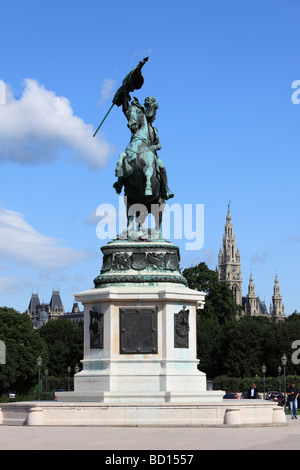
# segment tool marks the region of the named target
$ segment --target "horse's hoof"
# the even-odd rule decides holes
[[[166,200],[170,199],[174,197],[174,193],[172,191],[168,191],[166,194],[165,198]]]
[[[118,194],[120,194],[122,190],[122,186],[121,188],[119,184],[118,183],[118,182],[117,182],[113,184],[113,187],[117,193]]]

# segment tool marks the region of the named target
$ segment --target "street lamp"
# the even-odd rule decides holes
[[[38,400],[40,400],[40,369],[42,365],[42,358],[40,356],[37,358],[38,374]]]
[[[67,369],[68,375],[68,391],[70,391],[70,376],[71,368],[69,365]]]
[[[46,369],[44,370],[45,378],[45,390],[47,393],[47,379],[49,371],[50,370]]]
[[[78,373],[80,369],[78,365],[76,363],[75,370],[75,374],[77,374]]]
[[[284,354],[281,359],[282,367],[283,365],[284,375],[284,410],[286,414],[286,370],[287,358],[285,354]]]
[[[279,393],[281,393],[281,373],[282,369],[279,365],[278,369],[279,385]]]
[[[263,397],[265,400],[265,379],[266,367],[264,363],[262,367],[261,371],[262,369],[263,379]]]

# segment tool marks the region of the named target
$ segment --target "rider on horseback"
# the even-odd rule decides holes
[[[157,101],[153,97],[149,97],[145,99],[144,106],[145,114],[147,121],[148,125],[149,141],[150,147],[152,151],[156,158],[156,166],[159,173],[161,177],[162,195],[164,200],[174,197],[174,193],[169,189],[168,185],[168,181],[166,169],[164,164],[161,159],[157,155],[157,151],[161,149],[161,145],[158,136],[158,131],[152,124],[156,117],[156,111],[158,107]],[[113,187],[114,187],[117,193],[120,194],[124,184],[123,165],[126,161],[127,153],[121,153],[119,159],[116,170],[116,176],[118,177],[118,181],[114,183]],[[127,110],[123,109],[125,116]],[[134,100],[137,101],[135,97]]]
[[[158,108],[158,104],[155,98],[151,97],[146,98],[144,102],[145,112],[146,117],[148,124],[149,135],[150,141],[150,145],[157,158],[157,168],[162,178],[162,188],[163,198],[166,200],[174,197],[174,193],[169,189],[168,185],[168,181],[167,174],[165,166],[163,162],[157,155],[157,151],[161,149],[161,145],[158,136],[158,132],[156,128],[152,124],[156,118],[156,111]]]

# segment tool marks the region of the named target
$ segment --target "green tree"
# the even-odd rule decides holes
[[[222,347],[222,329],[218,322],[214,318],[210,317],[205,318],[198,315],[197,318],[197,356],[200,360],[199,369],[206,373],[208,378],[213,378],[221,373],[223,369],[220,360],[222,356],[221,345]]]
[[[293,343],[300,340],[300,314],[295,312],[283,321],[274,324],[269,318],[244,316],[237,320],[237,313],[241,313],[241,307],[235,304],[232,292],[226,283],[220,283],[216,272],[209,269],[204,262],[198,265],[184,270],[183,274],[187,279],[189,287],[206,293],[205,308],[198,311],[197,320],[197,354],[200,361],[200,369],[206,373],[210,379],[220,375],[241,380],[246,377],[262,377],[261,367],[264,363],[267,368],[266,379],[273,377],[278,381],[278,368],[281,364],[281,357],[285,353],[288,359],[286,370],[287,374],[299,375],[300,367],[292,358],[300,359],[300,349],[297,342],[293,348]]]
[[[21,314],[13,309],[5,307],[0,307],[0,339],[5,343],[6,351],[6,364],[0,366],[0,394],[7,390],[14,390],[18,393],[26,393],[37,383],[37,365],[36,360],[38,356],[42,357],[44,362],[48,360],[48,353],[47,346],[43,340],[33,328],[33,324],[27,314]]]
[[[272,326],[269,319],[261,317],[255,317],[245,316],[239,320],[230,322],[224,326],[222,333],[222,344],[221,349],[222,353],[222,357],[223,373],[233,377],[243,377],[248,376],[261,375],[261,366],[265,363],[268,369],[268,358],[266,350],[266,339],[269,336]]]
[[[48,347],[49,355],[49,360],[47,365],[50,376],[65,377],[67,368],[70,366],[74,373],[74,367],[79,364],[83,357],[83,325],[81,322],[79,325],[74,322],[67,319],[59,319],[55,320],[49,321],[38,330],[40,337],[44,340]]]
[[[288,358],[287,369],[287,373],[290,374],[299,375],[300,369],[300,364],[294,363],[292,360],[292,355],[299,349],[299,345],[295,348],[292,347],[294,342],[300,340],[300,318],[299,314],[293,314],[287,317],[287,319],[276,324],[276,332],[275,330],[276,338],[276,357],[274,358],[274,362],[276,359],[276,367],[274,363],[274,367],[278,368],[279,365],[281,365],[281,358],[284,352]],[[298,354],[298,359],[300,358],[300,354]]]
[[[199,309],[197,313],[197,355],[200,360],[199,368],[206,373],[210,379],[222,373],[223,369],[222,338],[222,325],[236,318],[236,316],[240,311],[240,307],[235,303],[231,289],[224,283],[219,283],[216,271],[210,270],[204,262],[197,265],[197,266],[185,269],[183,273],[188,282],[188,286],[192,289],[205,292],[206,294],[204,309]]]
[[[237,317],[235,316],[241,311],[241,307],[236,304],[231,290],[226,283],[220,283],[216,271],[210,270],[204,262],[203,262],[194,267],[188,268],[183,271],[183,276],[187,279],[188,285],[191,289],[193,289],[206,292],[206,296],[204,309],[199,311],[200,316],[207,318],[213,318],[220,324]]]

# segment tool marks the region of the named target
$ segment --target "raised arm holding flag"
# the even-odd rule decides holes
[[[129,104],[131,98],[129,93],[141,88],[144,82],[144,79],[141,70],[144,64],[148,61],[148,57],[140,61],[137,66],[128,73],[124,79],[120,88],[116,92],[112,101],[112,105],[101,122],[97,129],[93,135],[94,138],[100,128],[110,112],[114,105],[118,106],[122,106],[124,114],[128,110]]]

